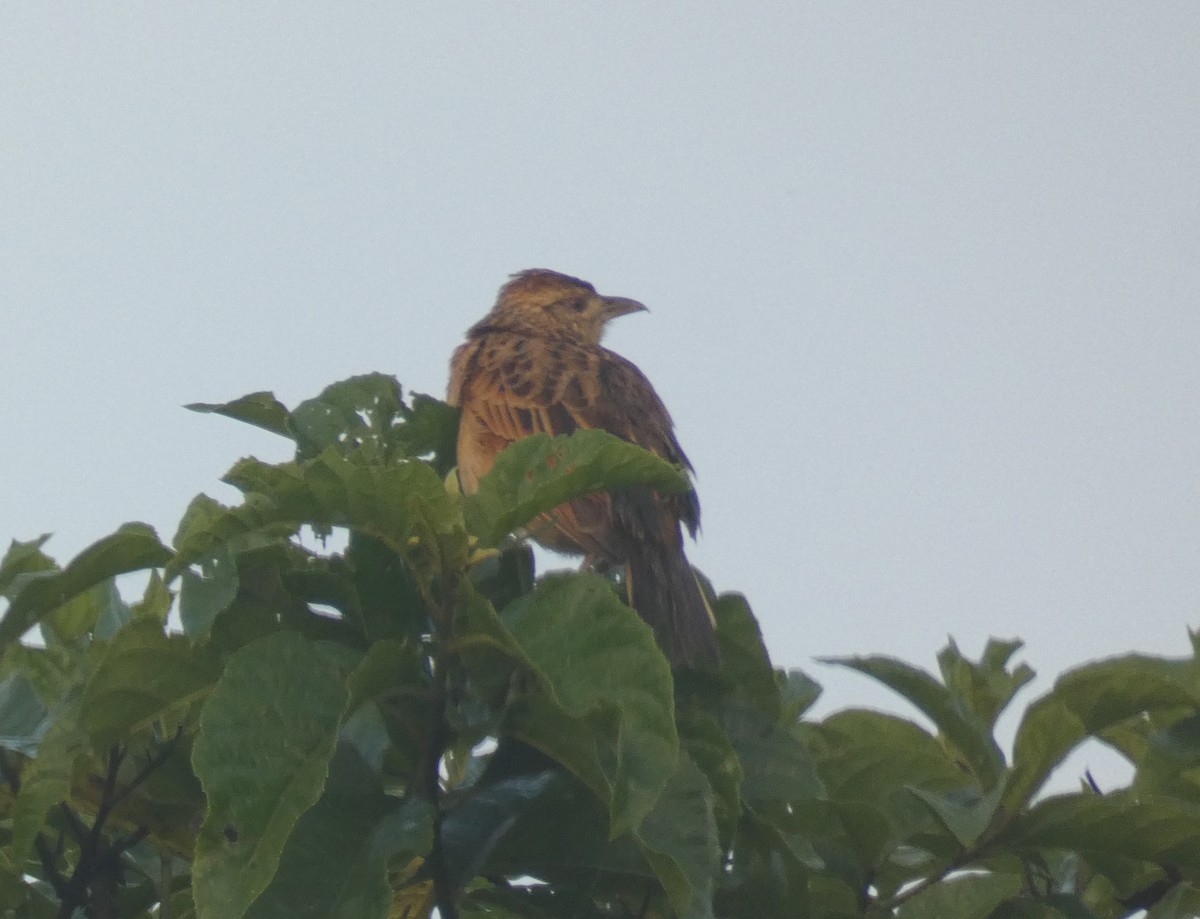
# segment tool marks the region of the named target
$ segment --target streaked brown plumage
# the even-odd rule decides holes
[[[565,434],[580,428],[604,429],[688,469],[692,469],[674,434],[672,419],[650,383],[635,365],[599,344],[608,320],[646,308],[634,300],[600,296],[589,283],[545,269],[521,271],[502,287],[493,309],[467,332],[467,341],[454,352],[448,400],[463,410],[457,445],[459,477],[464,491],[471,494],[505,445],[536,433]],[[536,540],[553,549],[584,554],[589,562],[624,566],[631,604],[652,627],[660,644],[673,664],[694,666],[716,663],[718,654],[711,613],[683,551],[682,524],[694,537],[700,521],[697,494],[666,494],[642,487],[586,496],[559,506],[530,530]]]

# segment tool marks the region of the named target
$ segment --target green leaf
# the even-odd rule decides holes
[[[100,607],[95,622],[93,636],[97,639],[108,640],[133,618],[133,612],[120,595],[115,580],[110,580],[96,588],[100,601]]]
[[[521,439],[501,451],[491,471],[479,482],[477,493],[466,498],[465,512],[469,530],[486,546],[496,545],[505,535],[569,500],[586,494],[644,485],[668,492],[684,492],[690,487],[686,473],[646,450],[601,430],[582,430],[555,437],[540,434]]]
[[[353,584],[358,601],[365,634],[368,640],[377,641],[384,639],[415,640],[428,630],[430,616],[413,572],[402,556],[380,540],[359,532],[351,531],[345,557],[352,570]]]
[[[442,847],[446,876],[453,889],[462,889],[476,876],[488,857],[533,801],[545,791],[557,774],[550,769],[532,774],[506,777],[493,782],[482,782],[473,788],[464,801],[444,816],[441,823]]]
[[[50,534],[44,534],[36,539],[27,542],[11,541],[9,548],[0,562],[0,596],[11,597],[10,587],[18,576],[54,570],[57,566],[51,558],[41,551],[41,547],[50,538]]]
[[[340,669],[329,655],[294,633],[282,632],[256,640],[234,653],[201,712],[199,733],[193,749],[193,766],[208,799],[208,809],[196,843],[193,882],[198,919],[239,919],[276,873],[283,848],[301,814],[319,800],[348,696]]]
[[[93,587],[119,574],[165,565],[171,556],[170,551],[160,543],[153,529],[142,523],[129,523],[85,549],[60,571],[47,574],[27,583],[12,600],[0,624],[0,650],[17,639],[49,613]]]
[[[288,411],[285,406],[276,399],[273,393],[265,391],[249,394],[224,404],[194,403],[183,406],[190,410],[202,413],[215,413],[253,425],[284,437],[293,438]]]
[[[989,789],[1005,775],[1006,766],[1003,755],[984,721],[963,706],[948,689],[923,670],[886,656],[830,659],[826,662],[842,665],[874,678],[903,696],[933,721],[947,741],[957,749],[983,788]]]
[[[515,877],[532,875],[556,885],[561,883],[565,894],[571,896],[570,889],[581,880],[594,878],[601,855],[608,843],[608,821],[604,806],[582,782],[566,771],[559,771],[546,788],[517,812],[514,826],[501,836],[483,870],[485,875]],[[488,782],[539,774],[549,761],[537,751],[511,738],[502,738],[480,781]]]
[[[189,567],[180,571],[180,618],[185,634],[200,638],[208,635],[217,616],[231,605],[237,596],[240,583],[236,565],[227,546],[222,546],[215,551],[212,557],[200,563],[200,573],[193,572]]]
[[[677,767],[661,795],[636,832],[638,845],[665,889],[676,913],[685,919],[712,919],[713,882],[720,860],[711,789],[701,770],[681,751]]]
[[[71,700],[61,705],[53,715],[54,719],[42,740],[36,758],[23,770],[21,787],[13,807],[11,851],[14,863],[18,864],[27,858],[51,808],[68,798],[76,765],[85,752],[87,738],[79,724],[79,709],[77,700]]]
[[[906,902],[897,913],[899,919],[985,919],[1004,901],[1017,895],[1023,887],[1023,878],[1015,874],[967,874],[941,881],[929,887]]]
[[[288,536],[305,523],[319,527],[346,526],[376,537],[406,557],[420,557],[422,546],[409,545],[409,540],[418,536],[425,538],[424,552],[435,551],[428,543],[429,536],[461,533],[460,509],[431,468],[419,461],[402,461],[386,466],[364,466],[343,457],[332,447],[310,462],[270,465],[251,458],[238,462],[224,478],[245,493],[243,505],[223,511],[189,530],[167,570],[168,579],[196,560],[208,558],[224,543],[253,534],[265,536]],[[459,551],[465,555],[466,540],[463,534]],[[443,552],[451,546],[438,546]]]
[[[1193,919],[1200,914],[1200,887],[1189,883],[1179,883],[1151,909],[1146,914],[1145,919]]]
[[[471,628],[460,637],[466,661],[483,686],[502,689],[508,682],[512,661],[528,675],[531,691],[510,703],[504,729],[560,762],[587,783],[609,806],[613,837],[636,826],[651,807],[675,767],[678,742],[673,716],[673,687],[670,669],[646,624],[616,597],[609,582],[594,574],[544,577],[533,593],[506,606],[502,620],[487,601],[474,591],[466,591],[461,608]],[[498,667],[493,657],[497,652],[510,662],[508,668]]]
[[[715,714],[698,709],[677,709],[676,718],[681,743],[683,748],[704,774],[712,789],[714,798],[714,813],[724,839],[731,832],[741,813],[741,790],[744,774],[737,752]]]
[[[103,749],[181,711],[203,697],[211,688],[220,674],[220,664],[213,656],[184,637],[163,635],[161,623],[153,619],[139,619],[122,629],[110,642],[83,691],[80,713],[81,724],[91,734],[96,749]],[[174,728],[174,724],[163,724],[167,734]]]
[[[390,443],[404,456],[417,457],[427,457],[439,475],[446,476],[456,463],[456,445],[460,413],[458,408],[427,395],[414,393],[411,400],[412,406],[403,410],[405,423],[391,431]]]
[[[981,795],[975,787],[948,793],[940,793],[910,786],[908,790],[929,807],[939,820],[955,837],[964,848],[972,846],[991,823],[1000,801],[1004,786],[1000,783],[985,795]]]
[[[1014,743],[1013,764],[1002,804],[1008,811],[1015,812],[1033,796],[1053,770],[1081,740],[1143,714],[1200,708],[1200,684],[1194,662],[1132,655],[1086,665],[1065,673],[1057,680],[1052,690],[1029,706],[1018,728]]]
[[[808,749],[794,725],[770,721],[762,712],[731,701],[722,709],[722,723],[741,764],[743,775],[741,794],[743,800],[752,805],[770,801],[792,801],[823,796],[824,788]]]
[[[721,655],[721,667],[718,675],[727,693],[742,699],[772,719],[777,718],[781,710],[781,698],[780,687],[763,640],[759,626],[744,596],[728,592],[715,599],[711,605],[717,624],[717,634]]]
[[[9,675],[0,685],[0,746],[26,756],[34,755],[49,725],[46,708],[30,681],[20,671]]]
[[[1126,791],[1100,796],[1089,792],[1050,798],[1037,803],[1029,812],[1016,816],[994,844],[1012,850],[1059,848],[1077,851],[1085,855],[1095,853],[1142,860],[1187,871],[1200,871],[1200,807],[1171,798],[1138,798]]]
[[[300,458],[312,458],[331,448],[344,454],[359,453],[370,462],[382,462],[390,459],[389,436],[401,418],[404,408],[401,387],[394,377],[378,373],[372,373],[346,379],[326,387],[319,396],[301,403],[291,414]]]
[[[776,681],[778,685],[782,709],[781,716],[784,720],[796,720],[809,710],[822,693],[822,686],[801,670],[794,669],[776,670]]]
[[[157,570],[152,570],[141,601],[132,604],[132,613],[135,618],[149,618],[162,622],[166,622],[175,596],[166,586],[161,576]]]
[[[299,820],[286,845],[275,878],[248,910],[247,919],[290,919],[297,916],[318,916],[324,919],[385,919],[392,897],[387,877],[388,861],[399,855],[406,860],[427,854],[432,840],[433,812],[427,803],[415,797],[403,801],[385,794],[378,778],[352,749],[342,743],[331,762],[329,778],[320,799]]]
[[[29,680],[47,709],[53,709],[76,682],[82,654],[78,650],[62,647],[46,647],[28,646],[17,643],[9,646],[0,664],[0,672],[6,677],[16,673]]]
[[[990,639],[978,664],[963,657],[953,640],[938,655],[939,666],[946,686],[961,705],[973,713],[990,729],[994,728],[997,718],[1020,689],[1035,677],[1035,672],[1025,663],[1010,671],[1007,667],[1008,661],[1022,646],[1022,642]]]
[[[1176,796],[1200,804],[1200,715],[1191,715],[1173,722],[1158,730],[1149,731],[1132,787],[1142,794],[1163,794]],[[1144,729],[1149,727],[1147,722],[1139,720],[1134,724]],[[1106,732],[1102,736],[1109,743],[1112,732]]]
[[[110,595],[109,588],[112,582],[107,581],[88,589],[48,612],[41,620],[39,626],[41,635],[45,643],[50,646],[74,645],[79,643],[95,629]]]
[[[928,807],[913,795],[914,788],[943,795],[962,791],[971,781],[940,743],[911,721],[874,711],[848,710],[832,715],[812,731],[811,745],[828,797],[841,807],[852,807],[851,818],[858,822],[845,828],[866,863],[873,863],[891,835],[902,842],[915,833],[922,834],[922,848],[935,848],[942,853],[957,853],[958,843],[948,831],[941,840],[933,834],[941,829],[942,819],[932,816]],[[887,815],[881,839],[875,812]]]

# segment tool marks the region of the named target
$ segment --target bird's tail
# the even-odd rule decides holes
[[[653,629],[657,640],[672,665],[694,667],[715,667],[719,662],[719,653],[715,630],[715,618],[694,572],[680,548],[642,544],[643,551],[627,562],[625,571],[627,591],[631,604]]]

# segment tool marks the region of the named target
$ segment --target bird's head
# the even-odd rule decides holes
[[[576,278],[545,269],[531,269],[517,273],[501,288],[495,305],[490,313],[477,325],[476,329],[508,329],[564,339],[583,344],[599,344],[608,320],[648,308],[633,299],[601,296],[591,284]]]

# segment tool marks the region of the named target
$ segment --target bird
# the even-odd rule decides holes
[[[647,377],[631,362],[600,344],[607,325],[613,319],[648,309],[640,302],[628,298],[603,296],[587,281],[545,268],[517,272],[501,287],[492,310],[470,328],[452,357],[448,401],[462,410],[457,440],[457,469],[462,492],[473,494],[501,451],[511,443],[535,434],[562,435],[581,429],[603,429],[694,474],[694,470],[676,438],[672,418]],[[694,486],[682,493],[667,493],[641,486],[581,496],[559,506],[526,528],[535,541],[557,552],[584,555],[584,567],[623,570],[627,601],[650,626],[671,665],[712,669],[720,663],[714,616],[684,551],[683,528],[695,539],[700,524],[700,505]]]

